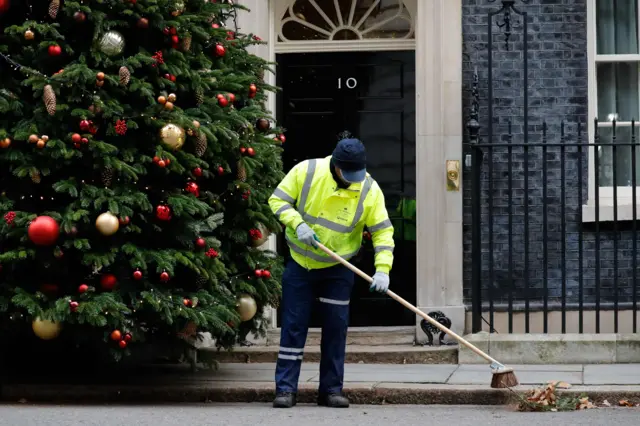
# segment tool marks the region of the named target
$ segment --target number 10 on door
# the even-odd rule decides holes
[[[357,87],[358,83],[356,79],[352,77],[351,77],[344,80],[344,82],[342,78],[338,78],[338,83],[337,81],[338,89],[342,89],[345,87],[348,89],[354,89]]]

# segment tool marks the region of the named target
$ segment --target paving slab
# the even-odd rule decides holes
[[[582,371],[562,371],[558,369],[549,370],[537,369],[536,370],[525,368],[514,368],[514,371],[520,383],[524,385],[535,385],[544,384],[550,381],[563,381],[572,384],[583,384]],[[476,385],[487,384],[491,382],[492,376],[491,370],[487,367],[481,370],[474,366],[463,365],[458,368],[446,383],[452,385],[465,384]]]
[[[635,385],[640,384],[640,364],[605,364],[601,365],[585,365],[584,370],[584,385]]]
[[[578,372],[582,372],[585,367],[581,364],[535,364],[537,365],[508,364],[507,367],[513,368],[516,373],[523,371],[532,371],[530,372],[543,371]],[[459,367],[466,371],[491,371],[489,364],[463,364]]]

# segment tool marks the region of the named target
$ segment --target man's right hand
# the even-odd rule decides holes
[[[320,241],[315,233],[307,224],[303,222],[296,229],[297,238],[302,242],[313,247],[317,247],[316,241]]]

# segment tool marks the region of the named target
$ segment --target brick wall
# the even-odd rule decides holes
[[[482,172],[482,263],[483,298],[485,302],[491,297],[497,303],[506,302],[511,294],[516,302],[527,296],[534,302],[542,302],[546,295],[550,304],[561,302],[564,296],[568,305],[579,301],[580,270],[582,274],[584,303],[592,303],[596,301],[595,258],[595,234],[579,222],[579,192],[587,200],[587,157],[585,152],[582,164],[583,183],[578,181],[578,149],[567,148],[563,158],[560,148],[548,148],[545,156],[539,146],[528,149],[528,190],[525,195],[525,154],[521,148],[514,148],[512,154],[511,191],[509,191],[509,154],[505,148],[494,149],[492,158],[493,208],[493,278],[489,272],[488,159],[484,160]],[[587,121],[587,84],[586,0],[532,0],[527,5],[518,0],[515,6],[528,13],[529,143],[542,142],[542,123],[548,124],[548,142],[561,142],[560,123],[566,121],[565,141],[573,144],[577,139],[577,125],[581,122],[585,138]],[[465,122],[471,105],[471,85],[475,66],[479,73],[481,142],[486,144],[489,125],[493,128],[493,143],[512,141],[519,145],[525,141],[524,114],[524,86],[522,17],[512,14],[513,25],[509,50],[505,50],[504,33],[495,23],[502,15],[494,17],[493,108],[493,123],[488,123],[488,60],[488,12],[501,8],[500,0],[492,3],[488,0],[463,0],[463,59]],[[626,229],[619,233],[618,252],[618,294],[622,303],[632,300],[631,262],[631,233]],[[599,300],[604,303],[613,301],[615,297],[613,275],[613,236],[611,232],[601,232],[600,263],[601,267],[600,294]],[[471,286],[471,184],[469,170],[465,169],[464,263],[465,279],[465,301],[470,304]],[[525,201],[528,201],[529,251],[528,271],[525,272]],[[578,240],[581,231],[583,236],[583,268],[578,268]],[[546,202],[544,196],[543,162],[547,167]],[[512,215],[512,245],[509,245],[509,209]],[[543,253],[545,245],[548,250],[546,280]],[[547,222],[542,221],[545,207],[547,211]],[[510,256],[512,260],[512,273],[508,273]],[[562,185],[562,163],[564,167],[565,181]],[[510,121],[512,137],[508,137]],[[566,229],[562,233],[562,218]]]

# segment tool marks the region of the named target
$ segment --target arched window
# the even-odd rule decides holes
[[[280,8],[279,21],[277,28],[278,42],[301,41],[332,41],[384,39],[402,39],[407,40],[415,38],[414,20],[415,6],[416,0],[290,0]]]

